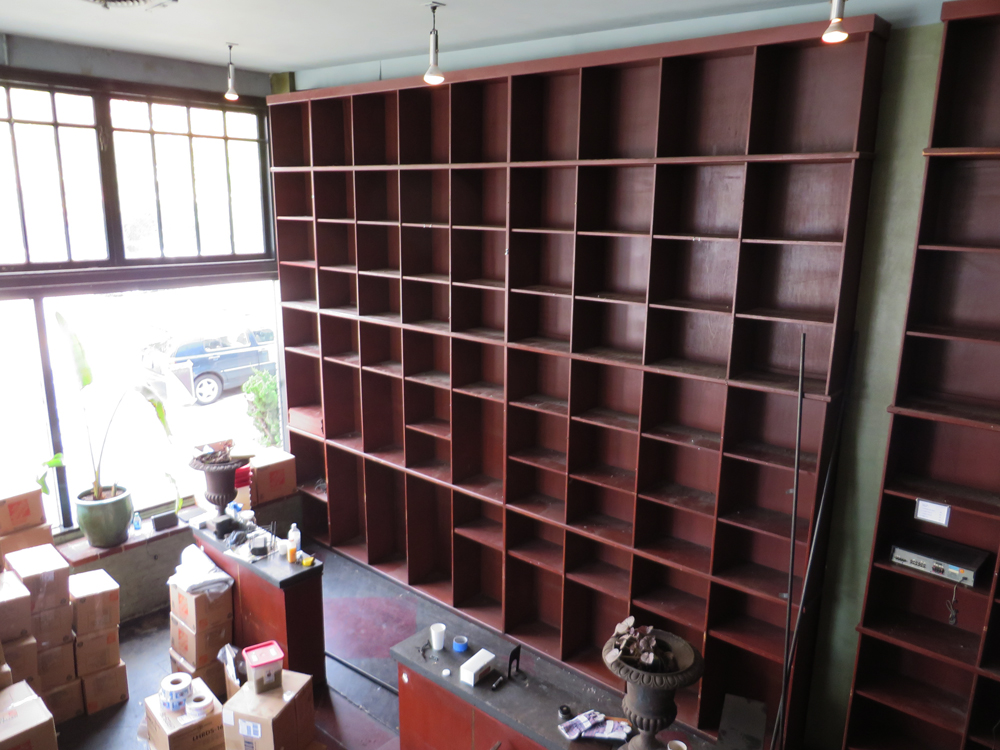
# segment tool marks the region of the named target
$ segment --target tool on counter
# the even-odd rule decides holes
[[[565,722],[558,725],[559,732],[568,740],[574,740],[582,737],[585,731],[598,724],[602,724],[606,719],[605,715],[595,710],[589,710]]]
[[[558,715],[560,723],[564,723],[568,721],[573,718],[574,714],[571,708],[567,705],[561,705],[558,710]]]
[[[500,675],[491,686],[491,690],[494,691],[498,690],[504,683],[506,681],[504,676]]]
[[[508,661],[507,679],[510,679],[514,674],[518,674],[520,671],[520,666],[521,646],[517,645],[510,653]]]

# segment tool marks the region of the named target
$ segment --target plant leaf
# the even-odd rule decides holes
[[[36,480],[41,490],[44,494],[48,495],[50,492],[47,482],[47,473],[42,473]]]
[[[45,462],[44,466],[51,468],[58,468],[66,466],[63,461],[63,453],[56,453],[52,458]]]
[[[92,372],[86,357],[85,352],[79,339],[69,326],[62,314],[57,312],[56,317],[58,323],[63,330],[70,339],[75,368],[81,389],[92,383]]]
[[[167,419],[166,412],[163,402],[153,390],[148,386],[144,384],[136,387],[139,392],[154,409],[157,417],[168,437],[172,435]]]
[[[640,659],[640,663],[647,665],[652,665],[654,659],[654,655],[650,650],[641,654]]]
[[[614,663],[621,656],[621,652],[617,649],[611,649],[607,654],[605,658],[606,663],[610,665]]]

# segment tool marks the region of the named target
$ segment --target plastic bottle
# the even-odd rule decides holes
[[[301,533],[298,529],[296,524],[292,523],[287,536],[288,548],[288,562],[295,562],[298,550],[301,548]]]
[[[141,531],[142,525],[142,521],[139,512],[135,511],[132,517],[132,526],[135,531]]]

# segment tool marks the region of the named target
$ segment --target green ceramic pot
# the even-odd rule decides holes
[[[116,496],[112,494],[115,488],[111,487],[103,487],[105,499],[97,501],[92,499],[93,490],[89,490],[79,495],[75,502],[78,524],[92,547],[103,548],[111,548],[121,545],[127,540],[129,527],[133,513],[133,507],[130,492],[121,486],[116,488],[120,491]]]

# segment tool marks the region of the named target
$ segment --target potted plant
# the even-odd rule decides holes
[[[104,431],[99,450],[95,458],[93,441],[85,405],[83,407],[91,465],[94,475],[92,486],[78,495],[74,501],[78,524],[92,547],[107,548],[118,546],[127,541],[129,524],[133,513],[132,499],[128,489],[115,482],[106,485],[102,480],[101,469],[105,446],[119,408],[131,392],[137,391],[154,410],[158,421],[169,438],[171,434],[162,400],[146,385],[140,384],[131,389],[126,389],[119,398]],[[61,314],[56,314],[57,321],[69,339],[76,374],[81,393],[93,383],[92,372],[82,345]]]
[[[611,672],[626,682],[626,694],[622,703],[626,718],[639,733],[626,746],[631,750],[649,750],[665,747],[656,738],[656,734],[671,725],[677,716],[675,692],[701,679],[704,669],[702,657],[687,641],[671,633],[646,626],[636,628],[634,617],[630,616],[616,627],[615,633],[606,643],[602,651],[604,662]]]

